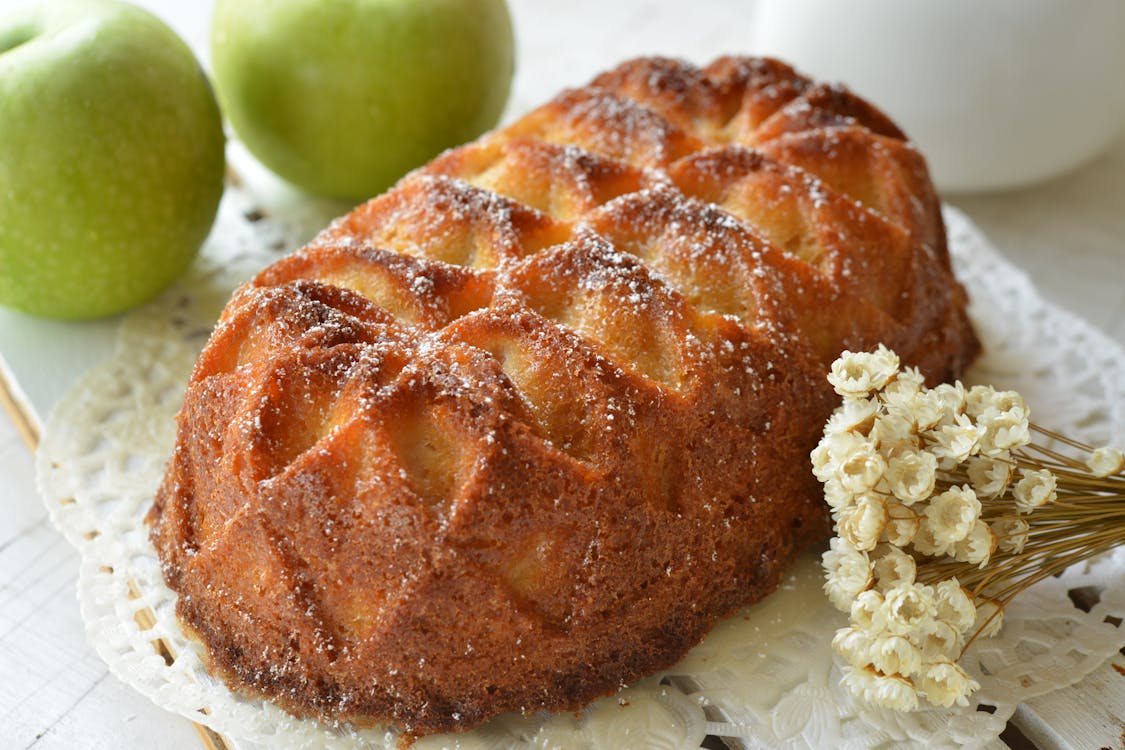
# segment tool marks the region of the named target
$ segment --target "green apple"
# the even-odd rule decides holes
[[[224,141],[221,119],[213,93],[192,52],[176,34],[150,13],[114,0],[49,0],[0,19],[0,304],[35,314],[63,318],[97,317],[119,312],[154,296],[188,267],[212,225],[223,187]]]
[[[225,114],[248,149],[276,174],[311,192],[336,198],[361,199],[381,192],[410,169],[423,164],[444,149],[468,141],[496,124],[508,97],[514,66],[512,27],[505,0],[217,0],[213,18],[212,57],[216,86]]]

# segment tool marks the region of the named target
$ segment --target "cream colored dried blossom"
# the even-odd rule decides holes
[[[953,546],[952,554],[956,561],[977,564],[981,569],[987,564],[997,545],[997,538],[987,523],[977,519],[968,535]]]
[[[855,451],[857,446],[865,442],[863,436],[850,433],[826,433],[809,455],[812,465],[812,473],[821,481],[826,481],[835,474],[840,460]]]
[[[852,544],[857,550],[868,551],[875,548],[887,524],[885,501],[879,494],[871,492],[864,492],[856,497],[852,504],[843,508],[836,513],[838,534]]]
[[[989,406],[1001,412],[1017,412],[1022,413],[1025,417],[1029,415],[1029,410],[1023,397],[1019,392],[1012,390],[1005,391],[996,391]]]
[[[961,586],[956,577],[939,582],[935,587],[935,596],[936,616],[939,621],[947,623],[961,633],[967,632],[973,625],[976,619],[976,608],[971,597]]]
[[[945,406],[941,398],[928,389],[918,393],[908,402],[904,402],[901,407],[889,406],[888,411],[893,414],[897,414],[913,422],[918,431],[924,431],[932,429],[946,418]]]
[[[969,695],[980,687],[960,666],[950,660],[940,660],[926,664],[921,673],[918,682],[918,689],[934,706],[949,707],[953,705],[967,706]]]
[[[866,554],[857,550],[839,537],[833,537],[830,541],[830,548],[822,555],[822,565],[826,575],[824,589],[833,605],[843,612],[849,612],[853,601],[859,593],[869,588],[873,581],[873,570]]]
[[[958,461],[949,457],[943,457],[938,459],[938,469],[939,475],[952,473],[958,471],[960,464]]]
[[[948,422],[934,428],[927,434],[930,449],[938,459],[948,458],[957,463],[965,461],[968,457],[977,453],[980,447],[980,440],[983,430],[964,414],[957,414]]]
[[[884,387],[897,372],[899,368],[899,357],[880,343],[875,352],[855,352],[845,351],[833,362],[828,379],[838,394],[847,398],[865,398],[871,393]]]
[[[903,636],[887,635],[879,635],[874,638],[869,649],[870,663],[880,672],[887,674],[899,674],[907,677],[920,669],[922,664],[922,652]]]
[[[924,387],[925,379],[916,367],[905,367],[883,388],[880,394],[880,398],[889,405],[902,405],[909,404],[913,399]]]
[[[825,433],[842,433],[853,432],[866,436],[870,431],[881,405],[877,398],[846,399],[841,406],[837,407],[827,423]]]
[[[979,599],[977,603],[977,611],[975,627],[979,629],[979,637],[991,637],[997,634],[1003,625],[1003,610],[995,601],[987,599]]]
[[[1087,465],[1096,477],[1106,477],[1120,473],[1125,466],[1125,454],[1120,450],[1109,446],[1105,446],[1093,450],[1087,460]]]
[[[873,489],[882,477],[886,469],[886,460],[878,451],[873,442],[865,440],[855,445],[850,453],[842,457],[836,468],[835,475],[846,489],[854,493],[858,493]]]
[[[916,563],[913,557],[903,552],[895,546],[889,546],[882,551],[873,563],[876,589],[884,592],[902,585],[908,585],[915,583],[916,569]]]
[[[854,494],[846,490],[840,482],[836,478],[831,478],[824,483],[824,497],[826,502],[834,512],[839,511],[848,506],[854,501]]]
[[[822,483],[836,475],[840,463],[867,445],[867,440],[862,436],[852,433],[826,433],[810,454],[814,474]]]
[[[917,693],[912,682],[903,675],[892,674],[894,675],[876,676],[866,697],[869,703],[898,711],[908,712],[918,709],[918,700]]]
[[[854,666],[849,664],[841,668],[842,675],[841,684],[851,693],[859,699],[867,701],[873,692],[874,681],[878,676],[872,665]]]
[[[1011,480],[1012,468],[1010,461],[1010,456],[1005,450],[994,457],[979,456],[970,458],[968,462],[967,474],[975,492],[979,498],[988,499],[998,497],[1006,490]]]
[[[968,485],[954,486],[932,498],[925,510],[924,524],[929,530],[936,545],[948,547],[964,539],[971,531],[981,512],[981,505],[974,492]]]
[[[977,418],[977,423],[982,429],[980,440],[980,452],[988,456],[996,456],[1007,451],[1027,444],[1030,440],[1029,420],[1027,412],[1014,409],[1006,411],[1000,411],[989,407]]]
[[[965,393],[965,413],[975,418],[990,410],[1001,412],[1011,412],[1021,414],[1026,418],[1029,414],[1025,400],[1018,391],[998,391],[991,386],[983,385],[975,385]]]
[[[923,451],[907,451],[888,459],[884,478],[890,491],[902,504],[910,505],[927,499],[933,492],[936,480],[937,460],[933,454]]]
[[[869,654],[873,638],[865,631],[856,627],[839,628],[833,637],[832,644],[834,650],[850,663],[859,666],[869,664],[871,660]]]
[[[871,665],[860,667],[847,665],[842,669],[843,675],[841,683],[850,693],[867,703],[900,711],[914,711],[918,706],[917,694],[912,682],[906,677],[894,675],[889,676],[879,675]]]
[[[964,409],[966,414],[973,418],[975,418],[982,414],[985,410],[993,405],[993,401],[997,392],[992,386],[986,385],[974,385],[965,392]]]
[[[931,526],[925,523],[921,523],[915,535],[911,541],[912,547],[920,554],[927,556],[939,557],[945,555],[950,551],[952,544],[938,541],[933,534]]]
[[[931,398],[935,399],[940,406],[942,414],[939,424],[951,424],[956,417],[964,414],[966,391],[960,380],[953,384],[942,383],[927,391]]]
[[[849,612],[850,620],[854,626],[859,628],[870,634],[878,633],[882,628],[880,619],[880,613],[884,604],[884,598],[882,594],[872,589],[868,589],[859,593],[852,602]]]
[[[1013,494],[1017,509],[1023,513],[1030,513],[1036,508],[1055,501],[1057,497],[1056,489],[1057,483],[1055,475],[1047,469],[1039,470],[1021,470],[1022,477],[1013,490]]]
[[[914,539],[921,524],[919,514],[913,509],[894,499],[889,499],[885,504],[887,519],[887,523],[880,540],[891,544],[897,547],[904,547]]]
[[[889,458],[905,450],[914,450],[920,443],[913,419],[908,418],[898,411],[880,413],[875,419],[868,436],[878,447],[881,454]]]
[[[835,464],[832,454],[832,438],[826,435],[810,453],[810,459],[813,473],[819,481],[824,482],[835,475]]]
[[[924,660],[953,659],[959,654],[964,640],[961,632],[955,627],[947,622],[940,620],[932,620],[925,623],[909,636],[911,640],[920,650]]]
[[[899,635],[906,635],[934,618],[935,608],[932,587],[916,584],[901,586],[886,592],[882,606],[876,616],[876,623],[889,633]]]
[[[1002,518],[992,523],[991,528],[997,539],[997,545],[1002,551],[1014,554],[1022,553],[1028,539],[1029,527],[1028,522],[1020,518]]]

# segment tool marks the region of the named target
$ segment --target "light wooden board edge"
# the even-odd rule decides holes
[[[41,431],[39,422],[26,404],[9,373],[0,360],[0,406],[12,421],[30,453],[34,455],[39,443]],[[199,735],[206,750],[232,750],[231,744],[220,734],[206,726],[193,721],[191,723]],[[135,613],[138,625],[147,630],[155,625],[155,618],[151,610],[145,608]],[[168,644],[162,639],[157,639],[152,642],[155,651],[166,658],[174,658],[174,654]],[[130,581],[130,594],[137,596],[141,594]]]
[[[1052,692],[1020,704],[1011,720],[1036,747],[1051,750],[1125,749],[1125,655],[1118,653],[1082,679],[1083,690],[1071,688]]]
[[[39,423],[24,400],[14,382],[14,378],[0,358],[0,406],[9,416],[21,438],[33,455],[39,443],[40,431]]]

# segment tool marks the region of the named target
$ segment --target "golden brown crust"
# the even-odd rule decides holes
[[[921,158],[883,114],[839,87],[816,85],[773,59],[721,58],[702,70],[675,60],[633,60],[542,106],[514,124],[442,156],[328,228],[307,248],[273,265],[234,295],[194,372],[180,419],[178,445],[149,519],[180,617],[208,648],[213,666],[236,688],[262,693],[296,713],[363,723],[391,722],[416,735],[470,727],[500,712],[575,709],[624,683],[673,663],[722,616],[773,591],[793,553],[827,533],[826,512],[806,461],[833,401],[822,372],[839,351],[887,343],[935,380],[958,374],[977,352],[962,290],[951,274],[938,203]]]

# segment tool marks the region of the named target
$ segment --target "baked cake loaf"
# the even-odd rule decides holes
[[[774,591],[794,553],[827,535],[829,518],[807,460],[835,400],[823,375],[839,351],[887,344],[934,381],[958,375],[979,347],[965,315],[966,295],[951,273],[939,205],[922,158],[887,117],[841,87],[813,83],[775,60],[725,57],[702,69],[670,59],[635,59],[407,176],[393,189],[337,221],[308,247],[272,265],[233,296],[193,373],[179,420],[178,444],[149,518],[182,624],[207,647],[212,667],[236,689],[266,695],[294,713],[363,724],[393,723],[412,736],[470,727],[505,711],[574,710],[632,680],[673,664],[723,616]]]

